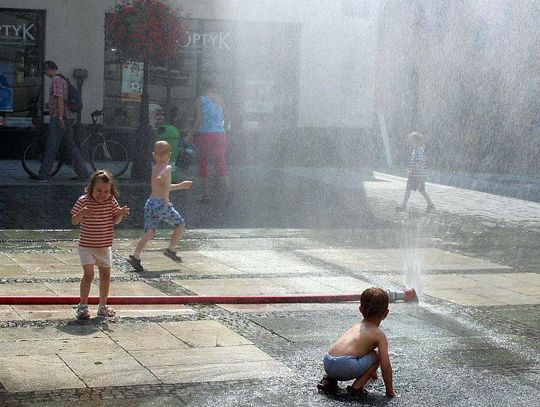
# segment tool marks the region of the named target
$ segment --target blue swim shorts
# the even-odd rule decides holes
[[[144,208],[144,230],[146,231],[149,229],[156,231],[159,221],[163,220],[175,226],[178,225],[184,225],[185,221],[170,202],[167,208],[164,208],[164,199],[154,197],[150,197],[146,202]]]
[[[359,377],[363,374],[377,361],[377,354],[373,351],[361,357],[349,356],[331,356],[326,354],[323,359],[323,363],[326,374],[331,378],[342,381],[346,381],[355,379]]]

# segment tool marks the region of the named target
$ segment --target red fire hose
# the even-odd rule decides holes
[[[123,296],[109,297],[107,301],[110,304],[135,304],[139,305],[148,304],[260,304],[283,303],[334,303],[360,300],[360,294],[307,294],[305,295],[282,295],[240,296]],[[35,305],[44,304],[48,305],[71,304],[78,304],[80,300],[80,296],[0,296],[0,305]],[[93,296],[88,299],[88,304],[99,304],[99,297]]]

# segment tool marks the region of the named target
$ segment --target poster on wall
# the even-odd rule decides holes
[[[137,62],[127,61],[123,63],[122,72],[122,94],[121,99],[127,101],[140,101],[142,96],[143,86],[143,78],[144,62]]]
[[[15,75],[14,72],[14,64],[10,63],[0,63],[0,112],[13,112],[13,87]]]

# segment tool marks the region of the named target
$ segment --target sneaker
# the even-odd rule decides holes
[[[182,258],[179,256],[178,256],[176,252],[174,252],[167,248],[163,253],[166,257],[168,257],[174,261],[178,262],[182,262]]]
[[[82,305],[82,304],[78,306],[76,310],[76,316],[78,320],[85,320],[90,318],[90,315],[89,310],[87,305]]]
[[[132,266],[134,270],[139,272],[144,271],[144,269],[141,263],[141,260],[137,258],[132,255],[128,255],[130,256],[126,259],[128,263]]]

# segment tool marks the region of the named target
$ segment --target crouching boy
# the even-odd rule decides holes
[[[323,359],[325,374],[317,387],[320,391],[330,394],[335,394],[339,392],[338,381],[354,380],[353,384],[347,387],[348,394],[356,398],[367,391],[363,388],[370,379],[377,379],[376,371],[380,365],[386,389],[386,395],[391,397],[395,396],[392,379],[392,369],[389,357],[387,337],[379,327],[381,321],[385,319],[389,312],[388,305],[389,300],[386,292],[380,288],[368,288],[362,293],[360,303],[360,311],[363,317],[362,321],[353,325],[333,344]]]

